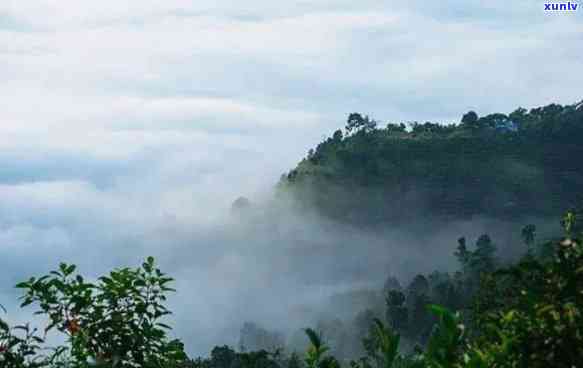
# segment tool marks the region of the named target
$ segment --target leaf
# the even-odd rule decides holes
[[[318,349],[322,346],[322,342],[321,338],[318,333],[314,330],[310,328],[307,328],[304,330],[310,341],[313,346],[317,349]]]
[[[429,304],[427,307],[429,311],[430,311],[436,315],[439,316],[445,315],[446,314],[450,312],[445,308],[441,306],[434,304]]]
[[[24,307],[31,304],[34,301],[30,298],[26,298],[20,305],[20,307]]]
[[[173,329],[170,326],[163,323],[156,323],[156,325],[164,328],[169,330]]]

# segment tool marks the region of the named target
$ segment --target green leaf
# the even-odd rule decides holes
[[[171,327],[163,323],[156,323],[156,325],[164,328],[169,330],[173,329]]]

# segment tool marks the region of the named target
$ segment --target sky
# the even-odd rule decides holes
[[[250,234],[228,216],[231,203],[242,194],[254,201],[267,200],[280,175],[293,167],[313,146],[342,125],[350,112],[363,112],[382,122],[420,121],[455,122],[469,109],[483,114],[535,107],[554,102],[568,104],[580,101],[583,82],[583,12],[545,14],[543,1],[427,1],[321,0],[316,1],[138,0],[1,0],[0,13],[0,300],[13,320],[24,318],[33,311],[16,309],[13,285],[21,279],[46,272],[62,261],[78,263],[86,274],[95,276],[113,267],[137,264],[152,253],[176,278],[181,297],[173,299],[179,334],[186,336],[188,349],[202,355],[223,336],[213,330],[231,331],[242,307],[269,314],[256,304],[237,304],[236,300],[254,300],[252,292],[293,286],[307,297],[314,291],[296,277],[298,264],[285,261],[288,250],[273,247],[282,238]],[[306,222],[290,215],[298,231],[305,231]],[[311,224],[320,235],[323,225],[315,219]],[[274,268],[286,265],[274,280]],[[240,238],[254,243],[246,248]],[[328,246],[334,238],[322,238]]]

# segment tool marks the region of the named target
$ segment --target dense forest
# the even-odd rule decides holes
[[[557,216],[572,204],[582,199],[580,189],[583,184],[583,138],[583,103],[565,106],[554,104],[528,110],[520,108],[509,114],[496,113],[481,117],[472,111],[464,114],[459,124],[417,123],[388,124],[384,127],[377,121],[357,113],[350,114],[344,130],[338,130],[308,153],[298,166],[282,177],[279,186],[282,191],[293,194],[303,205],[313,207],[333,218],[365,226],[410,223],[428,214],[435,220],[470,219],[475,215],[515,219],[531,216]]]
[[[73,265],[61,264],[58,269],[43,277],[34,277],[16,285],[22,292],[22,308],[32,308],[48,321],[41,332],[28,325],[12,326],[0,319],[0,367],[112,367],[280,368],[503,367],[578,367],[583,356],[583,209],[580,205],[583,178],[583,103],[565,106],[555,104],[529,110],[520,108],[509,114],[492,114],[480,118],[473,110],[463,115],[460,124],[414,123],[385,125],[358,113],[350,114],[345,127],[323,141],[278,182],[278,195],[291,197],[301,208],[312,209],[336,221],[365,227],[396,226],[434,217],[436,226],[447,221],[484,216],[511,220],[522,225],[516,229],[521,238],[522,257],[511,261],[500,255],[496,239],[484,233],[473,243],[462,236],[452,240],[451,250],[458,264],[455,272],[436,270],[428,274],[420,273],[406,282],[391,275],[377,275],[385,283],[381,290],[357,290],[347,298],[362,301],[357,314],[345,319],[324,316],[315,324],[287,337],[258,323],[242,321],[238,346],[216,346],[207,357],[187,357],[182,341],[171,338],[166,301],[173,279],[161,271],[150,256],[140,267],[117,269],[95,281],[87,281]],[[540,237],[536,225],[521,221],[534,217],[554,218],[562,230],[550,237]],[[63,345],[49,348],[44,341],[46,331],[55,330],[65,336]],[[244,199],[237,201],[236,208],[246,208],[251,204]],[[330,303],[343,304],[338,298]]]

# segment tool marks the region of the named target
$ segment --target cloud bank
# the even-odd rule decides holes
[[[379,259],[374,249],[386,249],[389,238],[398,243],[399,234],[376,236],[283,211],[283,228],[238,224],[228,215],[231,202],[240,195],[266,201],[274,182],[326,134],[341,126],[348,112],[361,111],[381,120],[430,120],[450,123],[470,108],[484,114],[556,102],[570,103],[579,99],[583,73],[579,73],[583,35],[579,14],[544,14],[542,1],[446,1],[441,3],[374,1],[289,1],[283,4],[265,1],[123,1],[7,0],[0,3],[0,297],[15,319],[20,318],[12,285],[23,278],[47,271],[62,261],[77,262],[86,273],[96,275],[115,266],[138,264],[146,255],[154,254],[177,279],[180,296],[174,299],[179,335],[186,336],[190,352],[202,354],[232,332],[245,310],[255,311],[245,317],[263,316],[267,321],[281,319],[277,306],[255,296],[262,291],[276,295],[283,305],[292,305],[299,296],[304,301],[350,285],[373,282],[361,270],[363,264],[375,270],[403,266],[396,249],[390,257]],[[371,257],[355,258],[354,250],[337,246],[340,238],[347,244],[369,244]],[[422,257],[408,252],[410,259]]]

